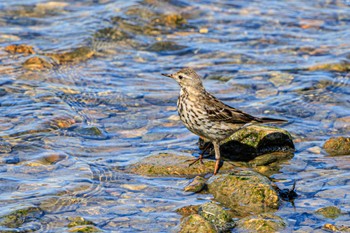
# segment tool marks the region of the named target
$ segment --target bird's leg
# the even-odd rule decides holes
[[[220,145],[219,143],[214,141],[213,144],[214,145],[215,157],[216,161],[214,171],[214,175],[216,175],[219,169],[221,159],[220,154]]]
[[[186,160],[186,162],[189,161],[193,161],[188,165],[191,166],[197,162],[200,161],[201,164],[203,164],[203,160],[204,154],[209,148],[211,144],[209,143],[208,143],[200,155],[197,159],[194,159]]]

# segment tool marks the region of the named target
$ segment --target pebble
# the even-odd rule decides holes
[[[132,191],[140,191],[145,189],[149,186],[146,185],[143,185],[129,184],[122,184],[121,187]]]

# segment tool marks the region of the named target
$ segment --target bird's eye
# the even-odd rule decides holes
[[[181,75],[179,75],[179,79],[183,79],[184,77]]]

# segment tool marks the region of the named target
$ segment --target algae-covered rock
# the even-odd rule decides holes
[[[28,59],[23,63],[23,67],[26,69],[31,70],[44,70],[53,68],[53,64],[50,63],[47,58],[40,56],[35,56]]]
[[[294,153],[289,151],[283,151],[279,152],[274,152],[261,155],[248,162],[249,166],[253,168],[253,170],[254,170],[266,176],[270,176],[275,173],[279,172],[281,165],[285,161],[290,159],[294,157]]]
[[[59,53],[50,53],[44,54],[47,56],[53,59],[59,64],[73,63],[73,64],[84,61],[90,58],[94,55],[95,51],[91,48],[87,47],[78,47],[80,48],[76,48],[69,52]]]
[[[286,227],[286,223],[284,222],[282,218],[279,217],[272,214],[266,213],[255,216],[251,216],[241,219],[237,222],[237,231],[240,232],[268,233],[280,232],[281,231]]]
[[[213,225],[203,217],[201,215],[197,214],[193,214],[183,219],[181,223],[177,232],[182,233],[216,233],[217,231]]]
[[[178,45],[177,43],[170,41],[160,41],[155,43],[150,46],[149,45],[148,51],[158,52],[167,51],[171,51],[180,50],[186,48],[186,46]]]
[[[101,232],[101,230],[95,226],[91,225],[84,225],[82,226],[76,226],[69,229],[68,232],[77,232],[81,233],[88,232]]]
[[[334,225],[329,223],[325,223],[327,224],[324,224],[323,229],[328,230],[326,231],[337,232],[350,232],[350,226],[342,226]]]
[[[184,188],[184,191],[189,192],[199,192],[203,190],[206,185],[206,179],[200,176],[196,176],[193,181]]]
[[[350,63],[346,62],[342,62],[340,63],[322,64],[311,66],[313,67],[309,67],[310,72],[311,71],[324,70],[329,71],[342,72],[346,72],[350,71]]]
[[[329,206],[321,208],[317,210],[316,209],[316,213],[322,215],[324,217],[334,219],[340,216],[341,214],[341,210],[335,206]]]
[[[239,160],[248,161],[254,158],[259,155],[278,151],[283,152],[294,152],[294,146],[292,138],[288,131],[284,130],[285,129],[259,125],[251,126],[238,131],[225,140],[223,142],[220,148],[222,156],[234,160]],[[200,139],[200,147],[204,147],[203,141],[204,140]]]
[[[126,168],[126,170],[132,173],[143,175],[152,176],[168,176],[189,177],[193,177],[196,175],[211,173],[213,172],[214,168],[215,161],[211,160],[203,160],[203,164],[199,163],[189,166],[190,162],[188,160],[194,159],[194,157],[182,155],[168,154],[162,153],[164,154],[155,155],[147,157],[136,163]],[[228,163],[224,163],[220,170],[222,172],[233,169],[233,165]]]
[[[344,155],[350,155],[350,138],[348,137],[333,137],[326,141],[323,147],[326,151],[328,153],[333,156]]]
[[[278,209],[280,202],[278,192],[273,188],[272,183],[269,179],[253,171],[245,170],[236,170],[228,174],[219,175],[213,176],[208,180],[207,184],[209,192],[213,194],[215,199],[220,202],[244,216],[255,213],[260,213],[268,211],[273,211]]]
[[[33,47],[25,44],[13,44],[5,47],[5,51],[12,54],[20,54],[18,53],[27,54],[35,54]]]
[[[22,226],[25,223],[39,219],[44,215],[44,213],[40,208],[36,207],[29,207],[21,209],[12,212],[6,215],[0,217],[0,226],[2,226],[10,228],[18,228]]]
[[[185,206],[178,209],[175,211],[184,217],[186,217],[193,214],[197,214],[200,207],[199,205],[188,205],[190,206]]]
[[[235,223],[232,219],[232,213],[228,210],[227,210],[223,207],[213,202],[209,202],[204,204],[199,207],[198,213],[202,216],[213,225],[214,225],[218,232],[221,232],[226,231],[234,227]]]

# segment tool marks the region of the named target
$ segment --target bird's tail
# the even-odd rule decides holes
[[[277,119],[264,117],[263,118],[259,118],[259,119],[261,122],[262,123],[270,123],[279,124],[286,123],[289,121],[281,119]]]

